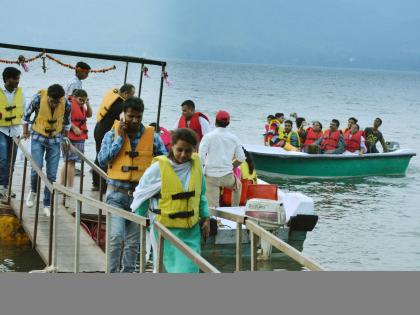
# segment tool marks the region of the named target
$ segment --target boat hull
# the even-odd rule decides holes
[[[252,155],[258,172],[262,175],[270,177],[318,177],[322,178],[341,177],[357,177],[372,176],[395,175],[405,175],[410,159],[417,154],[410,150],[402,150],[390,153],[368,154],[362,156],[356,155],[337,155],[327,154],[323,155],[295,154],[274,154],[267,151],[261,153],[256,148],[248,150]]]

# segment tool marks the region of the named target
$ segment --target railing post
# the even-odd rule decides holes
[[[36,247],[37,232],[38,226],[39,208],[40,195],[41,185],[41,179],[39,175],[37,175],[37,189],[36,202],[34,226],[33,246],[34,250]]]
[[[144,273],[145,272],[146,262],[145,258],[146,254],[146,227],[142,225],[140,225],[140,258],[139,271],[140,273]]]
[[[75,221],[75,249],[74,268],[74,272],[77,273],[79,272],[80,251],[80,231],[81,211],[81,201],[77,200],[76,212]]]
[[[110,273],[110,255],[111,257],[110,248],[111,228],[111,224],[112,214],[109,212],[107,212],[106,219],[106,244],[105,248],[106,260],[106,266],[105,271],[106,273]]]
[[[64,187],[67,187],[67,183],[68,165],[68,159],[70,147],[68,146],[67,141],[64,141],[63,144],[62,144],[65,149],[65,166],[64,183]],[[63,198],[62,203],[64,207],[66,204],[66,196],[67,195],[63,194]]]
[[[85,160],[81,159],[81,169],[79,190],[80,194],[84,195],[83,194],[83,190],[84,186],[83,187],[84,177],[84,161]],[[82,212],[82,204],[80,204],[80,215]]]
[[[237,221],[236,228],[236,270],[238,273],[241,269],[242,263],[242,223],[238,223]]]
[[[157,126],[156,130],[159,130],[160,126],[160,115],[162,102],[163,88],[164,81],[165,65],[162,65],[161,76],[160,88],[158,105],[157,120],[156,119]]]
[[[11,192],[13,179],[14,165],[13,160],[14,162],[15,156],[15,142],[13,139],[12,144],[12,148],[10,164],[9,172],[8,191],[7,204],[11,205],[10,204],[11,200]]]
[[[54,188],[51,193],[50,206],[49,228],[49,234],[48,253],[48,265],[52,265],[52,254],[53,240],[54,226],[53,221],[54,223],[55,209],[55,205],[54,198],[55,200],[56,191]]]
[[[157,263],[157,267],[156,269],[157,273],[159,273],[163,271],[163,259],[164,243],[164,239],[159,229],[158,232],[158,239],[157,260],[156,258]]]
[[[27,165],[28,161],[25,155],[24,164],[23,174],[22,185],[21,198],[20,202],[19,217],[19,224],[22,224],[23,213],[23,209],[25,193],[26,177],[27,169]],[[31,192],[31,189],[30,190]]]
[[[142,63],[141,66],[140,80],[139,83],[138,96],[140,99],[142,87],[143,78],[144,64],[145,63]]]
[[[53,251],[52,258],[52,264],[55,270],[58,268],[57,263],[57,246],[58,248],[57,239],[57,230],[58,210],[58,195],[59,194],[55,193],[53,195],[54,209],[51,213],[53,218],[53,248],[52,253]]]
[[[98,212],[98,217],[97,224],[98,228],[97,233],[97,242],[98,246],[100,246],[100,242],[102,235],[101,227],[102,225],[102,209],[99,209]],[[98,172],[99,180],[99,201],[103,202],[103,197],[102,190],[103,180],[99,174]]]
[[[257,270],[257,250],[258,236],[252,231],[250,231],[250,242],[251,262],[251,271],[253,271]]]

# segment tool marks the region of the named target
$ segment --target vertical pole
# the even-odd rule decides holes
[[[75,253],[74,268],[74,272],[77,273],[79,272],[80,243],[80,229],[81,209],[81,201],[77,200],[76,212],[75,221]]]
[[[97,243],[100,247],[100,242],[102,235],[101,227],[102,225],[102,209],[99,209],[98,214],[97,227],[98,225],[97,236]],[[102,177],[99,177],[100,182],[99,183],[99,201],[103,202],[103,198],[102,189],[103,181]]]
[[[127,60],[126,64],[125,73],[124,81],[124,85],[127,81],[128,69],[128,64],[129,64]]]
[[[57,239],[57,230],[58,210],[58,194],[56,193],[51,197],[53,197],[54,207],[54,211],[51,211],[51,214],[55,214],[53,216],[53,245],[52,264],[55,270],[58,268],[57,263],[57,246],[58,248]]]
[[[12,148],[10,164],[9,173],[8,189],[8,193],[7,204],[11,205],[10,204],[11,198],[11,193],[13,176],[14,168],[14,164],[13,162],[15,158],[15,147],[16,145],[14,139],[12,141]]]
[[[143,77],[144,63],[142,63],[141,68],[140,79],[139,83],[138,96],[140,99],[142,88]]]
[[[144,273],[145,272],[146,260],[145,262],[146,250],[146,227],[142,225],[140,225],[140,264],[139,271],[140,273]]]
[[[82,194],[83,196],[84,180],[84,161],[82,157],[81,162],[81,169],[79,190],[80,194]],[[82,213],[82,203],[80,203],[80,213]]]
[[[109,212],[107,212],[106,219],[106,245],[105,249],[106,259],[106,266],[105,271],[106,273],[110,273],[110,255],[111,255],[110,251],[110,247],[111,229],[111,222],[112,214]]]
[[[163,259],[164,243],[164,239],[159,229],[158,231],[158,238],[157,263],[157,269],[156,267],[157,273],[159,273],[163,271]]]
[[[37,248],[36,247],[37,231],[38,227],[39,205],[40,195],[40,191],[41,179],[39,175],[37,175],[37,189],[36,202],[34,226],[33,243],[33,248]]]
[[[27,162],[28,162],[26,157],[25,155],[24,164],[23,174],[22,185],[21,198],[20,202],[19,217],[19,224],[22,224],[23,213],[23,209],[25,190],[26,178],[27,166]],[[31,189],[30,187],[30,191],[31,193]]]
[[[250,242],[251,260],[251,271],[253,271],[257,270],[257,241],[258,243],[257,235],[255,235],[251,230],[250,232],[250,236],[251,244]]]
[[[241,269],[242,263],[242,225],[241,223],[237,223],[236,230],[236,270],[238,273]]]
[[[57,190],[53,189],[51,195],[50,206],[51,212],[50,210],[49,227],[49,231],[48,260],[48,265],[51,265],[52,263],[52,253],[53,243],[54,223],[53,225],[54,219],[55,205],[54,198],[55,200],[56,191]]]
[[[70,147],[69,148],[68,144],[66,140],[63,145],[66,147],[65,164],[65,168],[64,183],[64,187],[67,187],[67,183],[68,167],[68,158]],[[66,206],[66,194],[63,194],[63,200],[62,202],[63,206]]]
[[[161,81],[160,85],[159,100],[158,106],[157,121],[156,120],[157,125],[156,130],[159,130],[160,126],[160,116],[162,100],[163,89],[164,79],[165,65],[162,65]]]

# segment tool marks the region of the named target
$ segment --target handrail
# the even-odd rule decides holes
[[[244,224],[251,233],[250,237],[251,245],[251,270],[253,271],[256,265],[256,245],[257,241],[256,237],[258,237],[265,240],[288,256],[302,265],[312,271],[326,270],[326,269],[294,248],[271,233],[260,226],[247,216],[227,212],[219,208],[209,208],[212,215],[235,222],[237,223],[236,252],[237,253],[236,270],[240,272],[241,262],[241,258],[242,252],[241,248],[242,244],[242,224]]]
[[[50,191],[54,190],[53,189],[53,187],[51,183],[48,179],[47,177],[42,171],[34,162],[31,156],[20,142],[20,139],[13,137],[13,141],[17,144],[19,148],[22,152],[25,157],[29,160],[33,169],[38,175],[45,184]]]
[[[167,228],[159,222],[155,221],[154,225],[158,232],[159,238],[162,237],[169,241],[180,250],[198,266],[202,271],[210,273],[220,273],[220,271],[213,266],[209,262],[196,252],[193,250]],[[162,265],[163,254],[158,254],[158,266]],[[163,246],[163,242],[160,241],[158,247],[158,253],[162,253],[161,252],[160,247]]]

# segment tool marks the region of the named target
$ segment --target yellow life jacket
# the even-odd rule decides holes
[[[161,190],[159,200],[159,209],[155,210],[157,214],[156,220],[169,228],[190,228],[197,224],[199,220],[199,209],[202,186],[202,168],[198,154],[194,153],[191,161],[192,165],[190,178],[188,186],[188,191],[185,191],[183,185],[173,169],[169,159],[165,156],[158,156],[153,161],[159,163],[161,178]]]
[[[154,127],[146,127],[135,149],[132,150],[130,140],[126,134],[123,140],[123,144],[117,156],[109,163],[107,174],[110,179],[133,182],[137,183],[146,170],[151,164],[153,157],[154,131]],[[115,133],[115,140],[118,136],[119,121],[115,121],[113,128]]]
[[[32,130],[46,137],[53,137],[62,132],[63,128],[63,121],[65,110],[65,99],[66,98],[62,97],[58,106],[54,109],[54,113],[52,113],[51,108],[48,103],[48,99],[47,90],[41,90],[37,93],[40,95],[40,108],[36,118],[32,126]]]
[[[22,124],[23,108],[23,95],[22,90],[19,86],[16,91],[13,99],[11,104],[9,104],[8,100],[2,89],[0,89],[0,125],[1,127],[5,126],[18,125]]]
[[[240,166],[241,173],[242,175],[242,179],[247,180],[252,180],[255,184],[257,181],[257,176],[255,168],[254,169],[252,173],[253,174],[250,174],[249,169],[248,163],[246,162],[242,162]]]
[[[96,116],[97,122],[100,122],[107,113],[113,104],[119,99],[125,100],[119,95],[118,90],[119,89],[111,89],[106,92],[100,105]]]
[[[300,142],[300,138],[298,133],[294,131],[290,131],[288,134],[284,133],[284,138],[286,141],[286,143],[291,145],[292,146],[290,142],[291,142],[291,136],[295,134],[298,140],[298,144],[297,148],[300,148],[301,144]]]

